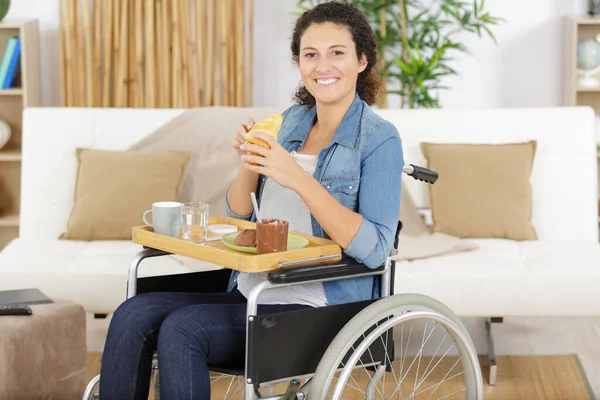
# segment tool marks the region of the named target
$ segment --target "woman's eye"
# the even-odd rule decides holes
[[[306,52],[305,57],[310,58],[314,57],[315,56],[317,55],[314,53],[307,53]]]
[[[336,56],[342,55],[345,54],[341,51],[337,50],[332,53]]]

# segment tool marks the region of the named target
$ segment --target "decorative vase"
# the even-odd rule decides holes
[[[0,22],[1,22],[8,12],[10,7],[10,0],[0,0]]]
[[[8,142],[11,136],[11,130],[9,125],[5,122],[1,120],[0,121],[0,149],[2,149]]]

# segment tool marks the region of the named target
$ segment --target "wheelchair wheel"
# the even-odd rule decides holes
[[[381,299],[368,306],[349,321],[331,343],[320,361],[311,384],[309,398],[317,400],[328,399],[422,399],[457,399],[478,400],[483,399],[483,380],[475,348],[462,322],[450,309],[435,299],[419,294],[400,294]]]
[[[232,399],[239,399],[243,398],[245,381],[243,376],[233,375],[215,372],[210,372],[211,399],[227,400]]]

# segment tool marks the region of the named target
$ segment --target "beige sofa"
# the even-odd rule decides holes
[[[396,125],[402,137],[406,162],[427,165],[419,144],[424,142],[443,143],[510,143],[537,140],[537,148],[531,174],[532,211],[531,222],[537,233],[537,240],[514,240],[503,238],[471,238],[455,242],[437,254],[413,255],[398,262],[395,292],[420,292],[439,299],[461,316],[595,315],[600,311],[600,246],[598,242],[597,169],[593,112],[587,108],[524,108],[518,109],[469,110],[378,110],[381,115]],[[258,120],[282,108],[211,108],[195,110],[156,109],[31,108],[25,111],[23,131],[23,163],[20,235],[0,253],[0,289],[38,287],[48,295],[72,300],[93,313],[110,313],[124,300],[128,267],[140,247],[127,240],[65,240],[59,238],[66,230],[73,207],[77,173],[76,147],[113,150],[135,149],[146,152],[157,150],[186,150],[192,152],[181,194],[181,200],[209,201],[212,215],[224,214],[223,197],[236,171],[238,161],[230,146],[235,124],[251,116]],[[143,276],[187,272],[212,266],[179,257],[171,256],[145,260],[140,271]],[[419,209],[430,209],[429,187],[421,182],[407,180],[405,186]],[[110,200],[113,207],[128,201],[127,190]],[[407,238],[403,243],[413,243],[400,256],[418,247]],[[455,243],[466,246],[465,251],[456,251]],[[473,180],[473,187],[482,184]]]

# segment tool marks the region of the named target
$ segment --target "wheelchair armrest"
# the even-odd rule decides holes
[[[308,281],[319,280],[348,278],[369,273],[383,271],[384,267],[383,265],[375,269],[371,269],[359,263],[354,259],[345,255],[339,262],[327,264],[319,264],[296,267],[284,267],[270,271],[268,278],[271,283],[278,284],[300,283]]]

